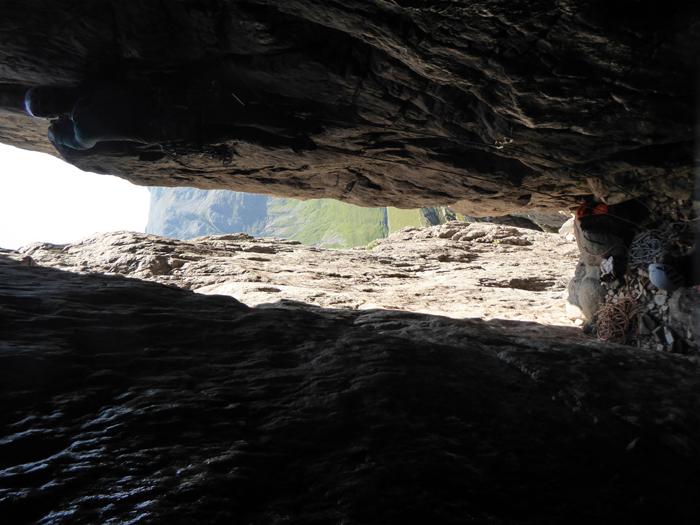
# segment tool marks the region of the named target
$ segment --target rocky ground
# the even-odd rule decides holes
[[[245,234],[207,236],[185,241],[129,232],[116,232],[90,237],[69,245],[31,244],[19,250],[39,264],[80,273],[130,276],[158,282],[205,294],[231,296],[250,306],[285,306],[297,308],[391,309],[461,318],[528,321],[544,325],[582,326],[587,335],[649,351],[665,351],[698,357],[700,334],[697,319],[700,298],[696,286],[670,292],[656,288],[649,280],[648,265],[664,253],[679,253],[693,244],[693,221],[669,214],[665,216],[675,233],[665,235],[658,220],[636,229],[631,246],[618,246],[609,252],[629,263],[615,280],[601,280],[601,264],[606,257],[592,257],[590,250],[607,251],[596,244],[589,244],[576,227],[564,227],[559,235],[498,224],[451,222],[440,226],[418,229],[409,227],[355,250],[324,250],[277,238],[255,238]],[[615,236],[598,241],[614,243],[620,240]]]
[[[585,332],[609,342],[621,343],[647,350],[697,355],[700,351],[700,296],[697,252],[693,262],[688,254],[698,244],[697,215],[692,202],[676,201],[662,197],[649,203],[651,210],[638,224],[625,223],[619,224],[611,223],[609,232],[591,231],[583,233],[577,223],[573,229],[582,255],[573,278],[569,285],[568,307],[571,312],[577,304],[588,321],[583,327]],[[650,281],[649,264],[665,262],[682,273],[687,282],[676,290],[661,290]]]
[[[697,323],[697,313],[692,312],[699,304],[700,298],[697,287],[691,287],[672,292],[657,289],[650,281],[648,270],[641,266],[635,266],[628,269],[625,275],[625,283],[617,282],[608,286],[604,307],[626,304],[629,311],[630,325],[624,339],[616,342],[624,342],[642,349],[687,354],[696,354],[699,350]],[[596,326],[595,335],[601,336]],[[595,322],[600,322],[596,316]]]
[[[102,265],[133,269],[154,279],[175,283],[173,266],[198,266],[214,288],[221,273],[270,263],[276,252],[309,257],[313,252],[290,244],[245,238],[190,243],[186,254],[181,243],[117,233],[85,244],[94,248],[94,261],[76,245],[0,253],[0,514],[8,523],[54,525],[138,522],[173,525],[199,523],[299,524],[487,523],[497,525],[625,522],[691,524],[697,522],[700,457],[699,365],[685,356],[608,344],[585,336],[580,329],[510,320],[460,319],[387,309],[301,308],[275,298],[282,285],[255,280],[242,282],[275,301],[252,309],[230,297],[193,293],[180,288],[105,273]],[[429,241],[442,250],[417,253],[406,267],[382,264],[381,248],[347,253],[355,262],[370,258],[387,280],[403,278],[422,255],[438,277],[441,264],[485,264],[479,257],[487,249],[519,250],[522,259],[527,253],[527,235],[489,226],[446,225]],[[519,272],[482,276],[503,283],[532,275]],[[307,280],[336,271],[329,261]],[[77,271],[65,271],[41,265],[42,259]],[[333,297],[319,279],[319,293]],[[440,254],[463,260],[439,261]],[[214,261],[205,267],[205,251]],[[506,289],[481,286],[493,293]]]
[[[69,245],[31,244],[19,250],[39,264],[81,273],[122,275],[155,281],[206,294],[229,295],[250,306],[296,304],[303,306],[360,310],[383,308],[441,315],[450,317],[531,321],[546,325],[574,326],[566,314],[564,291],[576,265],[578,250],[574,241],[559,235],[495,224],[453,222],[425,229],[405,228],[386,239],[380,239],[361,249],[349,250],[323,250],[276,238],[256,238],[243,234],[200,237],[186,242],[145,234],[118,232],[94,236]]]
[[[632,257],[621,278],[602,283],[600,265],[605,257],[580,256],[579,246],[587,247],[576,228],[563,228],[560,235],[503,225],[454,221],[443,225],[419,229],[408,227],[388,237],[353,250],[324,250],[277,238],[255,238],[245,234],[209,236],[183,241],[130,232],[117,232],[93,236],[69,245],[29,244],[19,251],[38,264],[80,273],[131,276],[205,294],[231,296],[250,306],[367,310],[381,308],[464,318],[528,321],[542,325],[583,326],[585,334],[644,350],[671,352],[700,359],[696,325],[698,294],[695,286],[672,292],[657,289],[649,280],[647,265],[654,260],[654,254],[634,255],[640,250],[636,239],[632,245]],[[677,246],[692,246],[693,222],[670,222],[679,234],[674,237]],[[652,232],[661,240],[661,229],[639,228],[635,239]],[[655,242],[656,252],[681,249]],[[616,254],[627,258],[630,248],[617,248]],[[577,294],[581,282],[592,286]]]

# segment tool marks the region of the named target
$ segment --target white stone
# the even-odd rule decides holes
[[[674,338],[672,334],[668,328],[666,327],[664,327],[664,332],[665,338],[668,344],[671,345],[674,343]]]
[[[668,298],[666,295],[662,295],[658,294],[654,296],[654,301],[657,305],[661,306],[665,304],[667,302]]]

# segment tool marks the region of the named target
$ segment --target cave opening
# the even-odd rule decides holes
[[[697,217],[696,80],[698,11],[685,3],[628,10],[577,0],[570,2],[275,0],[158,2],[7,2],[0,23],[0,142],[64,158],[82,171],[113,175],[149,190],[151,232],[117,231],[0,251],[0,512],[14,523],[464,523],[696,522],[698,510],[699,291],[693,275]],[[116,83],[146,87],[170,102],[139,111],[139,119],[173,110],[191,125],[188,144],[111,140],[86,148],[56,149],[47,138],[49,123],[30,117],[23,108],[25,93],[34,87],[78,88],[92,94]],[[223,94],[232,107],[252,108],[265,128],[210,145],[191,134],[203,112],[189,111]],[[11,229],[34,213],[30,204],[0,224]],[[73,206],[56,192],[54,196],[65,216]],[[131,105],[113,104],[114,116],[126,116]],[[68,120],[81,132],[75,100]],[[3,168],[0,178],[21,178],[22,172]]]

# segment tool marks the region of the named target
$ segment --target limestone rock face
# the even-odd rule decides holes
[[[151,280],[206,294],[229,295],[250,306],[267,305],[303,304],[310,308],[318,307],[363,310],[376,308],[395,309],[456,317],[534,321],[549,325],[573,325],[566,315],[563,293],[578,256],[576,244],[557,235],[486,223],[467,223],[454,221],[440,226],[418,229],[408,227],[363,249],[347,250],[327,250],[304,246],[295,241],[270,238],[256,238],[243,234],[200,237],[189,241],[179,241],[151,235],[122,232],[93,236],[70,245],[30,244],[20,251],[39,264],[81,273],[108,273]]]
[[[587,339],[579,329],[505,320],[460,319],[389,309],[358,310],[296,307],[288,301],[253,309],[230,297],[207,295],[121,276],[80,274],[76,269],[98,272],[107,265],[161,280],[208,257],[228,280],[235,259],[242,259],[255,277],[264,262],[271,269],[274,257],[289,257],[294,245],[245,238],[203,239],[189,245],[123,234],[104,237],[100,256],[96,240],[63,247],[0,253],[0,515],[17,523],[63,524],[141,521],[156,524],[228,523],[369,524],[404,523],[552,523],[647,522],[649,516],[662,516],[670,523],[694,523],[699,510],[700,424],[698,363],[690,358],[611,345]],[[447,227],[433,231],[444,242],[441,261],[415,246],[436,275],[441,264],[482,264],[479,239],[501,240],[501,246],[525,249],[523,234],[507,229]],[[384,264],[384,281],[418,273],[416,259],[397,267],[381,243],[375,265]],[[274,297],[281,285],[251,282]],[[42,266],[52,260],[74,272]],[[352,252],[359,259],[372,253]]]
[[[30,2],[4,2],[0,30],[0,141],[30,149],[52,151],[45,137],[46,125],[21,113],[22,92],[29,86],[124,81],[166,89],[182,86],[200,93],[214,82],[231,87],[243,101],[265,104],[269,110],[302,116],[324,127],[314,138],[319,149],[298,154],[286,149],[271,150],[242,140],[235,146],[237,155],[231,167],[199,157],[180,165],[156,148],[139,148],[123,144],[102,145],[68,159],[83,169],[118,175],[138,184],[232,190],[294,198],[331,198],[359,205],[416,208],[434,205],[453,205],[455,210],[473,216],[497,216],[525,209],[558,210],[572,206],[578,196],[592,193],[610,203],[658,192],[679,200],[693,194],[693,121],[700,34],[700,13],[694,2],[632,2],[459,0],[455,2],[362,0],[276,0],[167,2],[34,0]]]

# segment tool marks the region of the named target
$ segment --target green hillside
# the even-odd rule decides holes
[[[446,207],[430,207],[419,209],[407,210],[389,207],[387,211],[389,234],[393,233],[408,225],[417,228],[437,225],[454,220],[468,221],[464,215],[454,212]]]
[[[266,196],[219,190],[206,191],[193,188],[172,188],[152,187],[149,216],[146,232],[181,239],[186,239],[204,235],[215,235],[227,233],[244,232],[253,235],[263,235],[267,221]]]
[[[269,198],[267,207],[268,217],[267,231],[269,235],[298,240],[304,244],[332,248],[346,248],[364,245],[378,238],[386,237],[388,232],[385,208],[363,208],[328,199],[301,201],[290,199]]]
[[[155,187],[151,190],[151,205],[146,232],[181,239],[187,239],[200,236],[242,232],[257,236],[271,236],[297,240],[305,244],[328,248],[348,248],[367,245],[373,240],[385,237],[406,226],[420,227],[439,224],[459,217],[445,207],[414,210],[402,210],[394,208],[364,208],[328,199],[302,201],[220,190],[202,190],[191,188],[169,188]]]

